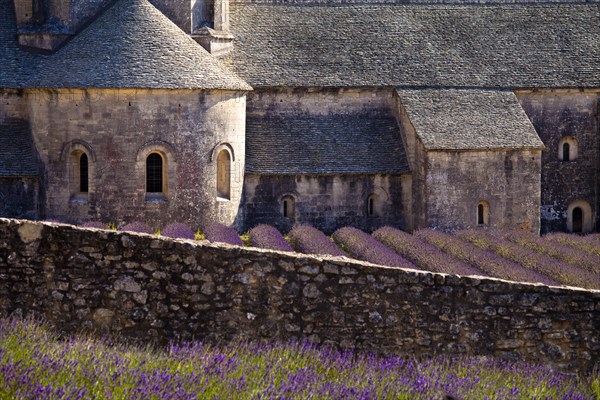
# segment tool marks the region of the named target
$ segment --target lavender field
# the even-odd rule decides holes
[[[273,226],[258,225],[243,236],[244,242],[233,228],[220,224],[214,224],[196,233],[185,224],[173,223],[157,231],[163,236],[187,239],[201,238],[213,242],[226,243],[239,246],[246,245],[265,249],[321,255],[344,256],[385,266],[415,269],[452,274],[486,276],[515,281],[580,287],[590,289],[600,289],[600,233],[583,236],[561,233],[554,233],[541,237],[535,234],[519,231],[494,232],[476,229],[460,231],[451,234],[430,229],[422,229],[410,234],[392,227],[383,227],[370,234],[353,227],[340,228],[330,237],[309,225],[297,225],[285,236]],[[123,231],[152,233],[152,229],[142,222],[135,222],[119,228]],[[95,228],[106,228],[107,224],[92,221],[81,226]]]
[[[489,358],[458,358],[442,357],[420,360],[357,354],[297,343],[260,345],[240,342],[219,346],[208,345],[196,342],[170,346],[164,349],[143,348],[84,337],[64,338],[40,323],[15,319],[0,319],[0,398],[8,399],[292,399],[440,399],[447,395],[462,399],[600,399],[600,374],[596,372],[587,376],[564,375],[541,366],[506,362]]]

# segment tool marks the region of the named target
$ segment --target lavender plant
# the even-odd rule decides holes
[[[211,242],[216,242],[225,243],[238,246],[242,246],[243,242],[237,232],[232,228],[222,224],[216,223],[209,226],[205,229],[204,233],[205,239]]]
[[[215,346],[195,342],[171,345],[164,349],[147,349],[83,337],[62,338],[50,329],[35,322],[2,318],[0,324],[0,397],[10,399],[218,399],[270,399],[434,399],[446,394],[463,399],[592,399],[600,396],[600,375],[597,371],[591,374],[574,377],[537,365],[499,361],[492,358],[446,357],[441,356],[421,361],[392,356],[384,357],[317,347],[304,343],[286,343],[256,344],[238,341],[227,345]]]
[[[294,252],[292,248],[279,231],[273,226],[261,224],[255,227],[249,231],[249,234],[251,246],[267,249]]]
[[[541,283],[549,285],[559,285],[558,282],[542,274],[526,268],[519,264],[504,258],[491,251],[482,249],[455,236],[442,232],[429,229],[415,231],[414,236],[422,239],[435,246],[444,252],[483,271],[490,276],[503,279],[514,281],[537,283]]]
[[[293,248],[298,252],[306,254],[316,254],[338,256],[348,256],[345,252],[328,237],[324,233],[313,227],[308,225],[297,225],[288,233],[289,240]]]
[[[525,267],[533,270],[549,277],[563,284],[573,286],[577,286],[590,289],[600,289],[600,275],[566,264],[545,255],[533,251],[511,242],[491,233],[478,230],[466,230],[457,233],[458,236],[468,241],[481,248],[493,251],[497,254],[505,258],[521,264]]]
[[[372,235],[374,238],[391,248],[414,264],[425,270],[450,274],[471,275],[485,275],[482,271],[469,265],[450,255],[443,252],[436,247],[417,237],[392,227],[384,227],[375,231]]]
[[[522,231],[507,231],[502,234],[506,239],[529,249],[546,255],[567,264],[584,269],[596,274],[600,274],[600,257],[580,250],[575,249],[569,246],[547,240],[535,234]]]
[[[142,222],[138,221],[134,221],[121,227],[118,231],[123,231],[140,233],[144,233],[153,235],[155,233],[154,232],[149,226]]]
[[[378,241],[370,235],[354,227],[345,227],[339,229],[333,233],[332,238],[337,243],[354,258],[365,261],[386,266],[415,269],[421,269],[405,259],[390,248]]]
[[[572,247],[573,248],[584,251],[590,254],[595,255],[600,257],[600,241],[596,240],[593,235],[589,235],[583,236],[573,234],[561,233],[551,233],[544,236],[545,239],[553,242]]]
[[[188,225],[181,223],[173,223],[168,225],[161,231],[161,235],[167,237],[185,239],[195,239],[195,233]]]

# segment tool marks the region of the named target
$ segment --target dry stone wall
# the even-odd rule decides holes
[[[78,332],[84,329],[125,336],[141,342],[164,342],[172,339],[227,340],[237,337],[268,341],[295,338],[357,350],[410,355],[429,355],[438,353],[492,355],[547,363],[566,370],[591,370],[600,358],[600,292],[517,283],[477,277],[463,277],[379,267],[342,258],[325,258],[212,244],[170,240],[150,236],[23,221],[0,219],[0,309],[8,314],[41,315],[65,331]]]

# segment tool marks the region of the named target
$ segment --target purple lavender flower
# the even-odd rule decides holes
[[[294,251],[289,244],[277,229],[272,226],[262,224],[255,227],[249,231],[250,240],[252,246],[267,249],[292,252]]]
[[[388,246],[413,263],[425,270],[450,274],[471,275],[484,275],[480,270],[453,257],[441,251],[434,246],[422,240],[417,237],[402,231],[391,227],[384,227],[379,229],[372,234],[374,238]]]
[[[306,254],[317,254],[337,256],[348,256],[343,250],[321,231],[309,225],[297,225],[288,234],[291,245],[297,251]]]
[[[387,266],[414,269],[421,269],[416,266],[402,257],[393,250],[383,244],[375,239],[370,235],[354,227],[345,227],[339,229],[333,233],[332,237],[341,247],[355,258],[373,263]]]
[[[590,289],[600,289],[600,275],[564,263],[540,253],[535,252],[517,244],[501,238],[500,236],[479,230],[466,230],[457,233],[458,236],[468,241],[481,248],[493,251],[497,254],[505,258],[518,263],[525,267],[547,276],[563,284],[573,286],[577,286]]]
[[[232,228],[218,223],[216,223],[209,226],[204,230],[205,238],[211,242],[216,242],[225,243],[238,246],[243,246],[243,243],[237,232]]]
[[[575,249],[567,245],[547,240],[534,234],[522,231],[512,231],[503,232],[502,236],[507,239],[529,249],[546,255],[576,267],[585,269],[593,273],[600,274],[600,257],[581,250]]]
[[[152,235],[154,234],[154,232],[149,226],[142,222],[138,221],[134,221],[121,227],[118,231],[123,231],[140,233],[144,233]]]
[[[194,239],[195,235],[194,231],[187,225],[182,223],[173,223],[166,226],[161,232],[161,236],[184,239]]]
[[[551,233],[544,236],[544,239],[559,243],[600,257],[600,241],[594,238],[595,235],[590,235],[582,236],[574,234],[560,233]]]
[[[482,249],[453,235],[435,230],[427,229],[423,229],[415,232],[415,236],[435,246],[444,252],[483,271],[493,277],[514,281],[529,282],[535,283],[537,282],[549,285],[559,285],[558,282],[544,275],[526,268],[519,264],[504,258],[491,251]]]

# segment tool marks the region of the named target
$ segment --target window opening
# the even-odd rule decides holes
[[[160,154],[156,153],[151,153],[146,160],[146,191],[149,193],[158,193],[163,192],[163,158]]]
[[[79,191],[86,194],[89,190],[88,163],[88,157],[86,153],[82,153],[79,160]]]
[[[483,204],[479,204],[478,207],[478,223],[479,225],[483,225],[484,223],[484,206]]]
[[[374,214],[374,201],[373,197],[370,197],[368,200],[368,214],[369,216],[373,216]]]
[[[231,177],[231,159],[228,151],[222,149],[217,156],[217,196],[224,198],[229,199],[230,195]]]
[[[575,207],[572,212],[572,232],[577,233],[582,233],[583,231],[583,210],[579,207]]]
[[[569,143],[564,143],[563,146],[563,161],[570,161],[570,147]]]
[[[294,198],[288,195],[282,198],[282,214],[284,218],[294,218],[295,214],[295,202]]]

